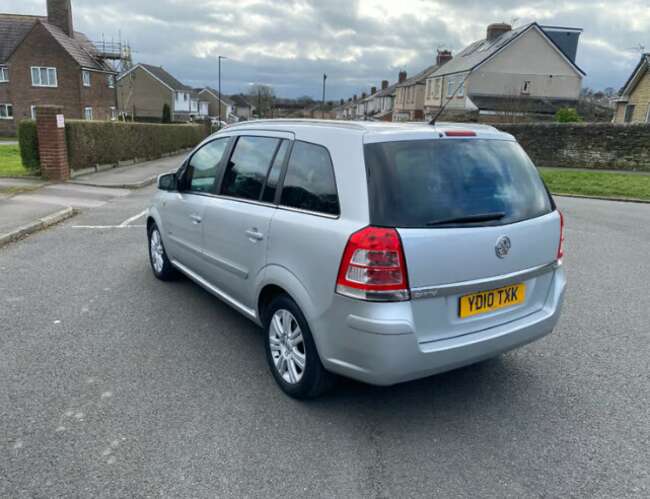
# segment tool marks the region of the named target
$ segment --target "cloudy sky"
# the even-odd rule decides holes
[[[535,20],[541,24],[570,26],[584,28],[579,45],[577,63],[588,73],[583,85],[598,89],[621,86],[639,59],[638,45],[643,44],[650,52],[650,0],[565,0],[347,0],[72,0],[75,27],[93,39],[122,37],[130,42],[135,51],[134,60],[163,66],[184,82],[194,86],[217,85],[217,55],[227,56],[222,68],[222,88],[227,94],[245,90],[252,83],[272,84],[278,96],[295,97],[306,95],[320,98],[322,73],[328,73],[328,98],[342,98],[363,91],[385,79],[394,81],[400,68],[413,74],[431,64],[437,47],[450,48],[454,53],[473,41],[484,37],[486,24],[502,20],[518,25]],[[45,14],[46,0],[0,0],[0,12]]]

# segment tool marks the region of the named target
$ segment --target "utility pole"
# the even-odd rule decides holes
[[[322,100],[321,109],[321,118],[324,119],[325,105],[326,85],[327,76],[324,72],[323,77]]]
[[[219,99],[218,106],[218,129],[222,128],[221,127],[222,118],[221,111],[222,107],[221,86],[221,59],[227,59],[227,57],[219,55],[218,58],[218,101]]]

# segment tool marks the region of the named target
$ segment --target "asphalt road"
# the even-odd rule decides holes
[[[90,210],[56,227],[0,249],[0,497],[459,497],[648,497],[650,493],[650,228],[650,205],[559,199],[567,219],[566,266],[570,284],[563,316],[554,335],[495,360],[422,380],[385,389],[343,380],[333,394],[307,403],[287,399],[276,387],[265,365],[262,337],[254,325],[187,280],[169,284],[156,281],[149,270],[143,228],[74,228],[79,225],[117,225],[141,211],[152,192],[151,187]]]

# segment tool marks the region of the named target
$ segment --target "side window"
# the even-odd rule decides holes
[[[241,136],[238,140],[226,170],[221,190],[222,194],[245,199],[259,200],[264,183],[272,160],[280,140],[276,138],[252,136]]]
[[[334,215],[338,215],[340,211],[332,163],[329,153],[326,148],[317,145],[296,141],[292,151],[282,189],[281,204],[285,206]]]
[[[187,182],[188,190],[196,192],[211,192],[213,187],[218,166],[220,162],[228,144],[228,138],[222,138],[210,142],[194,153],[189,163],[187,170]]]
[[[268,202],[274,202],[278,184],[282,169],[289,147],[290,142],[287,140],[283,140],[277,151],[267,178],[266,183],[262,197],[262,200]]]

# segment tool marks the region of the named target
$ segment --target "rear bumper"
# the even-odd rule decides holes
[[[409,302],[385,304],[381,309],[377,304],[359,306],[359,301],[353,302],[357,307],[351,307],[350,299],[338,297],[332,308],[343,310],[324,315],[312,324],[321,359],[327,369],[342,375],[375,385],[389,385],[424,377],[481,361],[534,341],[552,332],[559,318],[566,284],[564,269],[560,267],[555,270],[546,302],[541,309],[522,318],[495,327],[453,338],[423,343],[418,342],[410,317]]]

